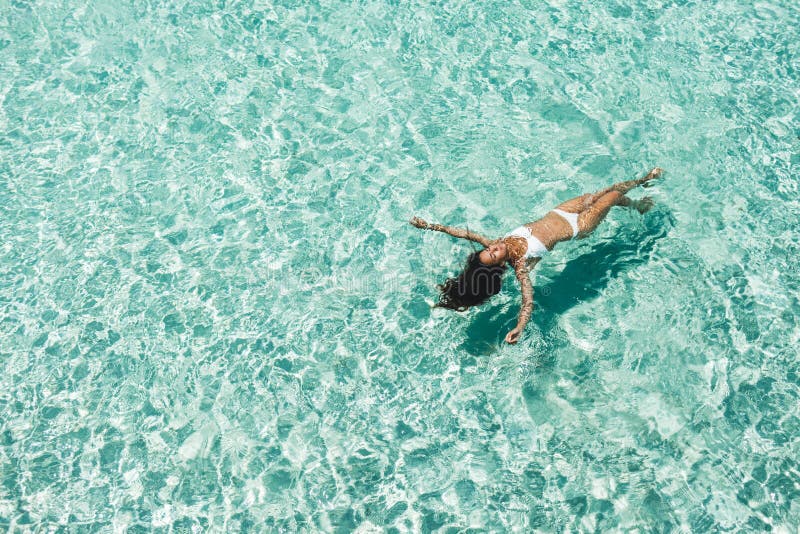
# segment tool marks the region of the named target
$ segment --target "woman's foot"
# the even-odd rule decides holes
[[[637,210],[641,214],[643,214],[650,210],[654,205],[654,201],[650,196],[645,196],[636,200],[632,200],[629,205]]]
[[[651,187],[650,181],[660,177],[663,171],[660,167],[655,167],[645,176],[641,178],[620,182],[613,185],[596,193],[590,197],[590,203],[610,191],[616,191],[624,195],[631,190],[639,186],[646,187]]]
[[[660,178],[664,170],[658,167],[654,167],[646,176],[639,180],[642,187],[651,187],[655,184],[650,183],[650,181],[658,178]]]

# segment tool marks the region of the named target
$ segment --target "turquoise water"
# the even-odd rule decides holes
[[[398,3],[204,2],[5,2],[0,12],[0,531],[152,531],[533,531],[794,531],[800,523],[800,318],[798,171],[800,167],[800,9],[795,2],[576,2]],[[620,208],[586,241],[563,244],[537,268],[534,318],[516,347],[501,343],[517,314],[519,298],[513,276],[489,305],[462,315],[431,309],[436,285],[461,267],[470,245],[406,225],[412,215],[497,236],[540,215],[567,198],[642,174],[657,164],[667,172],[652,194],[658,206],[643,217]]]

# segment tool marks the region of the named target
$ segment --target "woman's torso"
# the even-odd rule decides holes
[[[536,221],[530,222],[511,231],[503,238],[513,243],[512,248],[517,257],[521,256],[529,260],[540,258],[553,249],[558,242],[573,239],[573,228],[562,216],[551,211]],[[533,239],[528,238],[528,232]],[[525,238],[525,245],[521,242]]]

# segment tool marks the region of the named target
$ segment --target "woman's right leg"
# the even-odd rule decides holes
[[[623,194],[616,190],[612,190],[599,197],[590,207],[579,213],[578,218],[578,226],[579,232],[577,237],[582,238],[588,236],[602,221],[606,216],[611,208],[617,205],[626,206],[630,204],[631,200]]]

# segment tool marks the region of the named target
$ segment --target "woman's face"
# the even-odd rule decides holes
[[[479,253],[479,260],[485,265],[500,265],[507,260],[507,248],[505,243],[501,240],[498,240],[491,243],[489,246]]]

